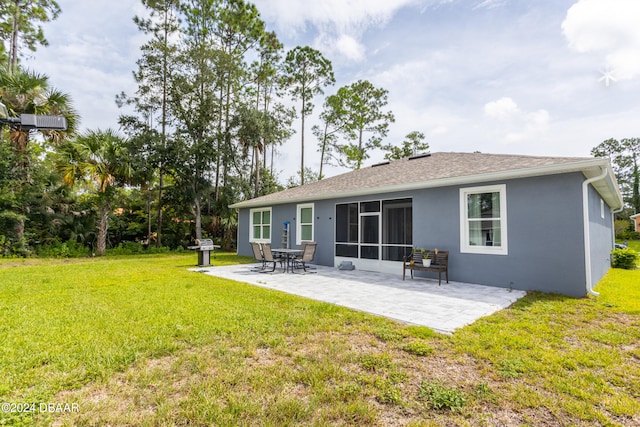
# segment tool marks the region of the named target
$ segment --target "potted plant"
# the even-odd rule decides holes
[[[438,253],[438,249],[436,247],[434,250],[430,251],[426,251],[425,249],[421,249],[421,251],[423,258],[423,265],[428,268],[431,264],[433,259],[435,259]],[[433,258],[430,258],[431,254],[433,254]]]

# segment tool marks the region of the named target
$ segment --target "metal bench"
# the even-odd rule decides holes
[[[448,274],[448,261],[449,251],[438,250],[436,249],[426,250],[424,255],[421,251],[414,249],[410,255],[403,258],[403,280],[405,279],[406,271],[410,270],[412,280],[414,277],[413,271],[438,272],[439,284],[441,286],[441,277],[442,273],[445,273],[447,283],[449,283]]]

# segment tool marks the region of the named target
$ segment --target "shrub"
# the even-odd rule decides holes
[[[152,246],[146,247],[138,242],[126,241],[122,242],[115,247],[107,250],[107,255],[127,255],[150,254],[170,253],[170,248],[166,246],[163,246],[159,248]]]
[[[88,249],[84,245],[73,240],[63,242],[57,241],[37,247],[36,252],[38,257],[53,258],[71,258],[88,256]]]
[[[611,254],[612,267],[617,268],[630,269],[634,269],[637,267],[638,257],[638,253],[632,249],[614,249]]]
[[[438,410],[443,409],[448,409],[452,411],[457,411],[462,409],[466,402],[465,396],[463,392],[455,388],[449,388],[435,382],[422,381],[419,390],[419,397],[428,401],[433,408]]]
[[[620,220],[615,220],[614,225],[615,235],[617,239],[624,239],[628,238],[628,231],[632,231],[633,223],[629,220],[622,220],[618,219]]]

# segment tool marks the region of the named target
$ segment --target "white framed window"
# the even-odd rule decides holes
[[[507,238],[507,217],[506,184],[465,188],[460,188],[460,244],[461,252],[468,253],[504,255],[508,255]]]
[[[272,211],[271,208],[258,208],[250,210],[250,242],[269,243],[271,242],[271,216]]]
[[[299,245],[303,242],[310,241],[314,241],[314,203],[304,204],[297,205],[296,224],[296,244]]]

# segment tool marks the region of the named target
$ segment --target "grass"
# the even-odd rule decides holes
[[[27,413],[0,411],[0,425],[425,425],[640,425],[640,271],[611,270],[595,289],[602,294],[597,298],[576,299],[533,293],[511,307],[446,337],[423,327],[410,326],[331,305],[188,271],[194,262],[194,253],[184,254],[72,260],[0,260],[0,402],[35,404],[35,411]],[[40,412],[42,404],[69,405],[77,404],[77,412]],[[248,261],[229,254],[217,254],[216,265]]]

